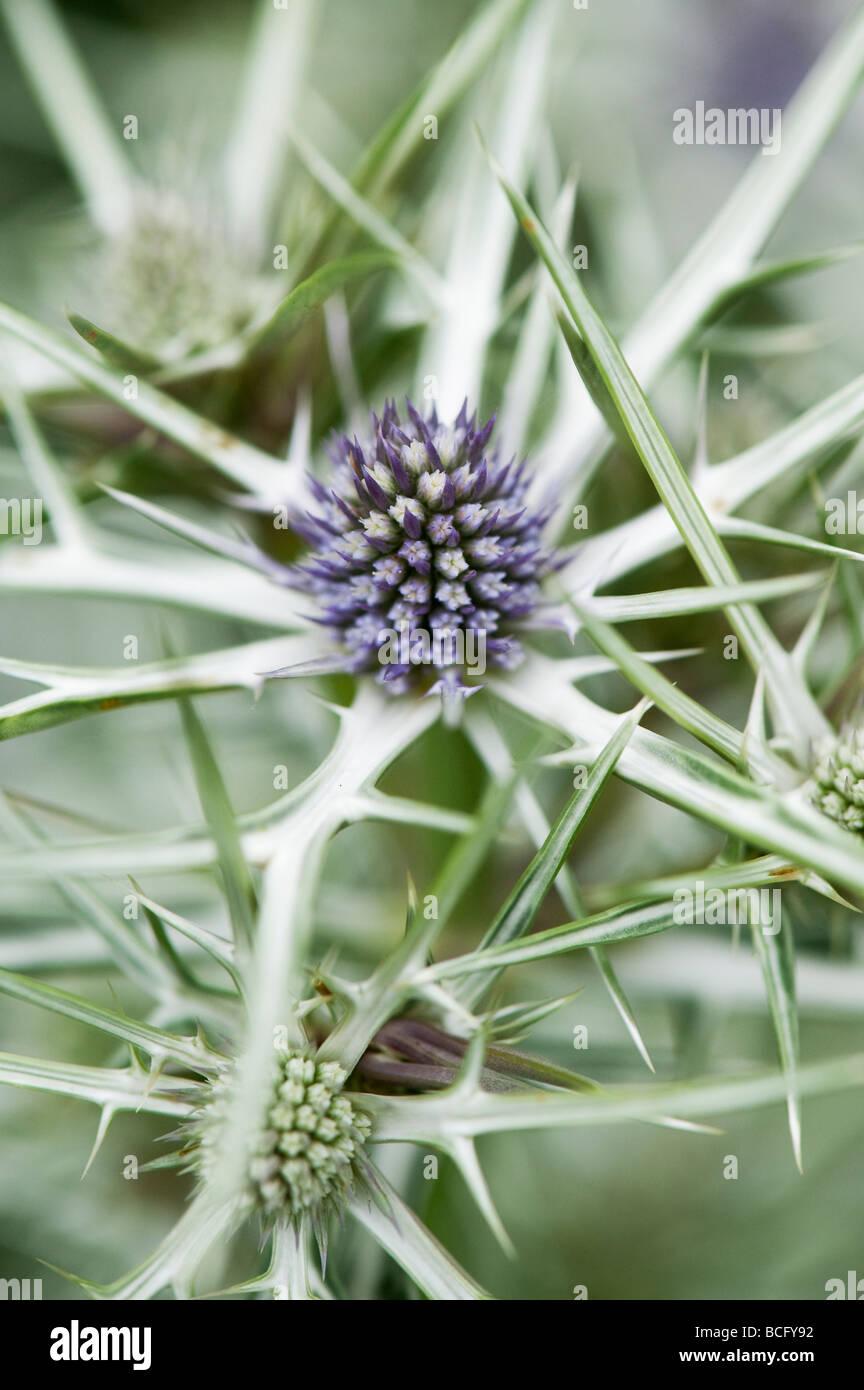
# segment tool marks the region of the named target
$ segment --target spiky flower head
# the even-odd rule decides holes
[[[816,758],[813,770],[813,801],[825,814],[848,829],[858,832],[864,831],[864,723],[846,724],[838,736],[829,736],[821,740],[816,749]]]
[[[317,1214],[325,1204],[338,1203],[346,1197],[362,1167],[362,1151],[372,1124],[368,1116],[342,1091],[348,1074],[336,1063],[316,1060],[300,1049],[278,1050],[271,1095],[262,1130],[249,1142],[248,1194],[251,1204],[269,1219],[291,1222],[304,1213]],[[221,1083],[196,1125],[196,1167],[206,1172],[208,1164],[219,1161],[221,1126],[230,1115],[230,1079]]]
[[[465,404],[453,424],[441,424],[434,406],[425,418],[408,401],[405,419],[389,401],[380,419],[372,413],[370,434],[364,442],[340,436],[331,453],[336,473],[331,490],[313,481],[320,511],[294,520],[295,529],[311,543],[315,553],[299,568],[298,584],[314,595],[351,671],[377,671],[377,679],[397,694],[424,685],[443,693],[466,693],[465,673],[482,675],[487,666],[511,670],[523,657],[516,631],[538,604],[538,581],[551,565],[541,545],[540,531],[551,512],[527,508],[525,464],[500,463],[497,451],[488,449],[494,418],[478,429]]]

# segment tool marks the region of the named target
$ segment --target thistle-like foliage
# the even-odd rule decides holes
[[[850,830],[860,832],[864,829],[864,728],[858,723],[848,723],[837,737],[827,736],[817,744],[813,775],[814,785],[813,800],[823,813]]]
[[[488,447],[494,420],[478,428],[465,403],[453,424],[441,424],[434,407],[425,418],[408,402],[404,421],[391,401],[380,419],[373,413],[370,437],[364,444],[341,436],[333,452],[333,488],[314,484],[320,507],[318,515],[295,518],[295,527],[315,548],[315,555],[299,568],[300,582],[317,598],[325,622],[345,652],[352,671],[378,670],[377,679],[398,693],[433,680],[432,690],[467,691],[462,679],[466,670],[511,669],[519,664],[523,651],[514,630],[535,610],[539,596],[538,581],[551,565],[541,546],[540,531],[549,513],[525,507],[526,464],[504,463]]]

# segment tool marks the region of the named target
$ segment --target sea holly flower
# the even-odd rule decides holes
[[[3,403],[39,495],[45,492],[51,541],[18,556],[10,545],[4,583],[22,589],[180,606],[208,616],[184,629],[188,653],[79,671],[9,654],[3,672],[44,687],[2,712],[4,738],[91,716],[103,723],[108,792],[125,770],[131,823],[121,836],[101,830],[107,808],[97,761],[79,801],[81,837],[38,823],[58,807],[4,800],[3,877],[34,884],[33,911],[5,943],[0,991],[69,1019],[87,1021],[133,1049],[126,1068],[3,1054],[0,1082],[54,1091],[100,1106],[97,1146],[118,1110],[195,1123],[200,1189],[147,1262],[99,1295],[140,1299],[170,1288],[188,1298],[202,1254],[217,1245],[227,1254],[224,1295],[324,1296],[310,1239],[332,1212],[330,1260],[339,1293],[366,1299],[408,1292],[368,1257],[351,1224],[358,1222],[428,1298],[484,1296],[376,1169],[376,1154],[414,1144],[424,1187],[404,1167],[404,1188],[425,1191],[431,1158],[457,1166],[489,1226],[507,1248],[492,1202],[499,1191],[541,1256],[540,1284],[562,1269],[559,1294],[583,1277],[586,1248],[559,1216],[571,1203],[542,1200],[533,1209],[522,1178],[537,1170],[530,1130],[613,1125],[607,1149],[592,1137],[579,1162],[620,1152],[623,1121],[681,1131],[716,1113],[785,1100],[795,1159],[801,1166],[801,1097],[862,1083],[860,1057],[821,1057],[812,1066],[799,1049],[798,1010],[849,1012],[836,969],[833,984],[812,957],[831,947],[837,886],[864,892],[861,847],[828,816],[850,817],[859,771],[830,742],[821,786],[829,816],[801,803],[813,744],[828,728],[807,666],[815,663],[822,692],[843,689],[858,651],[837,638],[837,613],[825,600],[789,652],[786,642],[801,610],[784,620],[782,642],[760,612],[761,603],[817,576],[740,583],[736,547],[765,543],[827,553],[812,535],[797,536],[800,468],[833,465],[860,416],[860,386],[850,381],[770,439],[747,440],[747,448],[713,464],[707,359],[695,464],[679,458],[645,398],[667,362],[738,297],[804,263],[754,263],[759,247],[853,92],[864,36],[859,15],[809,81],[790,123],[780,178],[758,160],[643,319],[629,327],[626,357],[558,248],[573,235],[572,181],[554,188],[555,158],[532,159],[548,87],[541,27],[549,8],[495,1],[479,10],[454,64],[439,67],[413,111],[441,104],[492,66],[475,114],[482,129],[506,131],[507,160],[554,212],[552,231],[498,171],[517,218],[553,283],[563,341],[588,391],[572,391],[563,352],[553,372],[549,284],[539,264],[523,275],[514,228],[473,196],[474,164],[460,162],[459,141],[476,157],[473,123],[457,120],[447,160],[425,161],[423,250],[386,233],[384,207],[400,207],[395,177],[418,146],[422,123],[393,120],[347,181],[288,120],[264,122],[254,81],[250,150],[288,130],[315,183],[337,204],[321,220],[299,218],[294,178],[290,197],[241,200],[241,267],[273,224],[285,298],[263,323],[263,276],[253,295],[257,311],[232,340],[209,316],[221,312],[219,287],[175,259],[169,226],[165,266],[183,271],[85,348],[0,305],[0,323],[149,428],[128,452],[135,476],[162,495],[166,477],[145,465],[152,445],[177,462],[190,511],[175,517],[146,502],[138,509],[227,564],[179,553],[139,529],[108,539],[104,504],[90,505],[91,471],[54,466],[24,400],[3,381]],[[519,664],[523,631],[558,613],[544,606],[541,582],[550,566],[511,479],[492,481],[498,461],[467,458],[467,440],[448,422],[399,423],[395,464],[377,430],[337,445],[337,472],[299,523],[308,530],[312,550],[294,571],[249,541],[205,524],[216,496],[197,468],[186,484],[187,452],[231,481],[221,501],[262,515],[299,505],[298,475],[316,442],[319,402],[296,392],[295,364],[316,381],[306,343],[289,340],[325,302],[328,355],[346,403],[381,371],[381,347],[407,354],[391,370],[403,377],[437,364],[448,401],[455,384],[485,382],[507,409],[503,434],[519,449],[528,438],[569,531],[586,532],[560,581],[572,628],[599,651],[560,659],[528,650],[514,677],[495,682],[502,721],[470,707],[457,740],[436,732],[434,702],[415,697],[445,681],[444,694],[476,688],[486,642],[500,642],[489,665]],[[650,944],[620,944],[664,932],[674,1002],[682,983],[698,1007],[725,992],[739,1006],[741,949],[702,986],[705,943],[679,930],[680,879],[704,839],[714,893],[764,881],[831,900],[830,918],[810,905],[807,934],[796,942],[797,907],[770,934],[751,921],[783,1071],[761,1074],[749,1056],[739,1079],[740,1039],[729,1052],[719,1038],[706,1076],[691,1075],[692,1049],[677,1048],[676,1080],[607,1088],[570,1070],[571,1047],[587,1042],[587,1027],[555,1016],[582,988],[587,948],[624,1026],[651,1066],[638,1020]],[[233,703],[219,724],[225,777],[183,705],[202,817],[140,830],[137,807],[171,804],[152,739],[131,738],[123,705],[206,693]],[[324,717],[302,692],[268,691],[258,718],[235,691],[260,692],[262,670],[318,654],[330,629],[332,666],[358,672],[353,701],[327,705]],[[399,853],[415,860],[423,905],[391,949],[389,873],[369,873],[370,849],[386,864],[397,824]],[[621,424],[662,503],[608,525],[625,475],[609,451],[609,426]],[[139,1020],[71,995],[44,979],[73,966],[85,986],[107,967],[132,985],[146,1015]],[[661,570],[662,592],[598,593],[679,548],[682,541],[707,584],[669,589],[671,569]],[[407,282],[383,304],[371,304],[371,323],[341,287],[381,263],[378,251],[352,253],[385,231],[390,272]],[[751,693],[745,661],[717,666],[699,616],[718,607],[758,676],[746,729],[727,721]],[[132,904],[112,876],[184,873],[183,916],[142,897]],[[522,821],[543,859],[529,865],[482,935],[483,901],[509,882]],[[582,895],[570,846],[586,826],[613,881],[594,883]],[[235,1218],[256,1207],[266,1223],[269,1269],[250,1280],[250,1244]],[[622,677],[653,702],[662,732],[616,714]],[[698,648],[654,650],[661,620],[691,618]],[[32,931],[46,874],[75,888],[50,905],[51,930]],[[208,650],[213,618],[272,630]],[[622,1072],[615,1036],[591,1035],[600,1077]],[[438,1228],[452,1232],[451,1182],[422,1204]],[[491,37],[507,13],[522,35],[509,56],[492,60]],[[540,1021],[548,1057],[516,1057],[507,1047]],[[267,159],[225,160],[254,193]],[[658,860],[654,798],[678,818]],[[525,965],[547,997],[525,1002],[511,973]],[[774,527],[733,515],[763,489],[777,491],[759,502]],[[310,633],[286,582],[302,583],[318,624]],[[269,39],[254,45],[279,88],[287,84]],[[619,949],[632,961],[633,1007],[614,973]],[[519,1251],[520,1292],[535,1297],[530,1250]],[[686,655],[701,663],[692,681],[660,666]],[[602,793],[613,772],[636,791],[633,802]],[[213,892],[202,871],[216,870],[227,902],[213,921]],[[266,207],[303,224],[303,238],[268,221]],[[490,1264],[464,1225],[459,1235],[472,1260]],[[391,630],[391,660],[380,662],[381,613]],[[574,791],[548,836],[545,810]],[[428,883],[443,835],[455,843]],[[106,1230],[112,1258],[120,1253],[122,1225]],[[621,624],[651,621],[631,645]],[[427,337],[412,357],[417,321],[425,315]],[[682,436],[684,397],[676,398],[674,434]],[[274,1051],[274,1031],[291,1035],[289,1052]],[[268,26],[287,18],[262,0]],[[127,449],[105,462],[125,474]],[[498,1154],[495,1133],[520,1135]],[[92,142],[67,138],[69,148],[92,154]],[[665,961],[648,967],[648,997]],[[52,7],[5,6],[19,17]],[[234,816],[230,787],[250,810]],[[553,1253],[578,1252],[569,1271]],[[463,640],[451,661],[440,643]]]
[[[331,487],[313,479],[318,511],[292,517],[293,528],[309,542],[313,553],[294,570],[291,580],[315,598],[325,624],[354,673],[370,672],[394,694],[420,688],[454,698],[472,693],[478,686],[466,684],[465,677],[482,675],[487,667],[512,670],[522,659],[519,624],[535,613],[539,598],[538,582],[556,563],[541,545],[541,532],[552,511],[528,506],[526,463],[502,462],[496,449],[489,448],[495,417],[480,426],[464,404],[453,424],[441,423],[434,406],[425,417],[409,402],[404,417],[390,400],[380,418],[373,413],[367,439],[339,437],[331,452],[334,470]]]
[[[269,1222],[280,1221],[294,1223],[305,1213],[320,1219],[324,1208],[343,1205],[363,1167],[362,1152],[371,1128],[371,1119],[342,1091],[348,1075],[338,1063],[316,1060],[306,1049],[280,1049],[274,1069],[273,1090],[264,1126],[250,1139],[247,1201]],[[193,1166],[205,1177],[218,1158],[222,1127],[229,1115],[230,1081],[219,1080],[201,1111],[201,1118],[194,1126]]]
[[[864,830],[864,725],[849,722],[838,736],[828,736],[818,742],[813,772],[813,800],[822,812],[848,829],[857,832]]]

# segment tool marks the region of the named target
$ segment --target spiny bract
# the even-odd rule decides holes
[[[312,480],[321,511],[293,519],[294,528],[310,542],[317,553],[299,567],[298,584],[315,595],[352,671],[378,670],[377,679],[397,694],[424,682],[424,667],[438,676],[431,689],[465,694],[464,673],[482,674],[487,665],[510,670],[522,659],[522,650],[512,628],[532,613],[539,599],[538,580],[551,567],[539,534],[551,511],[526,508],[525,464],[500,463],[496,451],[486,455],[495,417],[478,430],[464,405],[452,425],[440,424],[434,406],[425,418],[407,401],[407,419],[401,420],[394,401],[387,403],[381,419],[371,414],[371,438],[363,445],[342,435],[331,455],[336,469],[332,491]]]
[[[829,817],[851,830],[861,832],[864,828],[864,724],[847,724],[838,737],[826,737],[817,745],[813,776],[815,784],[812,800]]]
[[[255,1204],[268,1215],[290,1219],[320,1206],[324,1201],[345,1197],[357,1173],[358,1157],[371,1127],[370,1119],[341,1093],[347,1072],[336,1063],[317,1061],[299,1052],[291,1051],[282,1054],[274,1087],[273,1103],[268,1113],[268,1126],[258,1137],[248,1169]]]

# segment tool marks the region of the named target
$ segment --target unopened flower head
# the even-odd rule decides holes
[[[336,1063],[319,1061],[297,1049],[279,1051],[268,1109],[261,1132],[250,1141],[248,1168],[248,1195],[252,1204],[268,1218],[292,1222],[305,1212],[314,1214],[326,1204],[341,1203],[347,1196],[361,1168],[361,1154],[372,1124],[368,1116],[343,1092],[347,1072]],[[208,1164],[219,1162],[221,1124],[230,1116],[230,1082],[224,1083],[205,1110],[198,1133],[201,1146],[199,1166],[206,1171]]]
[[[339,642],[351,671],[377,671],[377,679],[396,693],[424,684],[443,691],[464,691],[463,674],[494,668],[511,669],[522,659],[517,627],[534,610],[539,598],[538,582],[551,566],[539,536],[550,511],[527,508],[525,464],[502,463],[488,447],[494,420],[479,428],[464,406],[453,424],[441,424],[434,408],[424,417],[408,402],[404,420],[389,401],[380,419],[373,413],[369,438],[364,443],[341,436],[332,454],[336,474],[332,489],[312,481],[320,511],[294,520],[295,529],[313,545],[315,552],[299,569],[299,584],[317,597],[325,622]]]
[[[813,773],[814,788],[813,801],[828,816],[848,829],[859,832],[864,831],[864,723],[854,723],[845,725],[839,736],[830,736],[820,741],[817,747]]]

